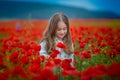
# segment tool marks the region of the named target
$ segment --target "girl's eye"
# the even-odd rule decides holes
[[[67,28],[63,28],[63,30],[67,30]]]
[[[57,31],[66,30],[67,30],[67,28],[63,28],[62,30],[62,28],[58,28]]]
[[[57,29],[59,31],[62,29]]]

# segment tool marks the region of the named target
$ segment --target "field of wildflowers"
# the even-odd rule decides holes
[[[0,79],[3,80],[120,80],[120,25],[114,21],[114,24],[111,24],[110,20],[107,24],[104,22],[108,20],[102,20],[96,21],[94,24],[94,21],[90,23],[89,19],[88,21],[80,20],[79,21],[73,20],[71,22],[71,29],[72,38],[74,45],[74,51],[75,59],[74,63],[75,67],[70,65],[71,59],[59,60],[61,59],[55,59],[56,55],[56,54],[60,53],[55,50],[51,54],[49,58],[45,58],[44,56],[39,55],[39,51],[42,47],[38,44],[43,34],[43,32],[47,24],[47,20],[26,21],[19,21],[15,20],[11,21],[0,21]],[[57,47],[64,48],[66,48],[64,44],[59,43],[58,42]]]

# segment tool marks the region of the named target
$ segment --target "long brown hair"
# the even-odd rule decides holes
[[[47,27],[42,40],[41,39],[41,43],[44,39],[46,42],[45,48],[48,54],[49,54],[54,50],[56,46],[55,41],[55,31],[57,28],[58,22],[61,21],[65,23],[67,27],[67,33],[64,37],[63,40],[64,44],[68,47],[64,50],[65,52],[65,53],[69,54],[73,53],[73,49],[71,37],[70,32],[69,21],[67,16],[62,13],[57,13],[53,15],[50,19]]]

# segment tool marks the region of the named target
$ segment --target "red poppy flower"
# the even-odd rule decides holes
[[[48,59],[48,60],[45,65],[45,68],[53,69],[56,65],[54,62],[54,61]]]
[[[32,56],[33,50],[31,49],[27,50],[25,50],[23,51],[26,57],[27,56]]]
[[[35,74],[37,74],[41,71],[40,66],[40,64],[31,64],[28,69],[28,72]]]
[[[16,77],[20,75],[20,77],[25,78],[27,78],[27,76],[23,67],[16,65],[18,66],[14,66],[12,72],[12,77]]]
[[[95,48],[93,51],[94,54],[100,54],[100,48]]]
[[[74,54],[77,56],[79,56],[80,55],[79,51],[76,50],[75,52],[74,50]]]
[[[53,60],[56,65],[59,65],[61,63],[61,59],[56,58],[56,59]]]
[[[29,62],[29,60],[27,56],[24,56],[20,58],[20,62],[23,64],[28,64]]]
[[[14,63],[17,63],[19,59],[18,60],[19,53],[17,52],[13,52],[9,57],[10,61]]]
[[[32,40],[29,44],[31,49],[34,49],[36,51],[40,51],[41,47],[41,46],[37,44],[33,41]]]
[[[108,55],[111,57],[109,58],[113,58],[117,56],[117,50],[115,49],[111,49],[108,51]]]
[[[89,67],[85,70],[81,72],[81,80],[90,80],[96,76],[95,71],[94,73],[94,68],[90,66],[91,67]]]
[[[3,80],[8,80],[10,74],[10,70],[6,68],[3,73],[0,74],[0,79]]]
[[[107,69],[107,74],[112,77],[120,77],[120,63],[112,63]]]
[[[79,73],[76,69],[72,70],[74,69],[70,70],[63,70],[62,73],[63,76],[69,76],[70,75],[75,76],[79,76]]]
[[[38,56],[36,59],[35,57],[32,61],[32,64],[40,64],[40,58]]]
[[[4,56],[0,55],[0,69],[6,68],[5,67],[5,66],[3,62],[3,57]]]
[[[86,51],[82,51],[81,55],[82,53],[82,59],[87,59],[91,57],[90,53]]]
[[[23,49],[27,51],[28,50],[30,49],[30,46],[27,41],[25,42],[24,43],[22,46]]]
[[[9,80],[4,76],[2,75],[4,74],[0,74],[0,79],[3,80]]]
[[[63,69],[70,70],[74,69],[75,68],[71,65],[72,59],[66,59],[62,60],[62,61],[60,65]]]
[[[94,66],[94,72],[97,74],[95,75],[101,76],[105,74],[107,69],[107,67],[103,64],[98,65]]]
[[[61,42],[58,42],[57,45],[57,47],[61,48],[66,49],[66,45]]]
[[[41,55],[39,57],[41,62],[44,62],[45,58],[45,56]]]
[[[84,48],[86,44],[85,42],[81,42],[79,48]]]
[[[41,70],[39,74],[32,77],[32,80],[58,80],[58,76],[54,74],[53,73],[50,69],[46,68],[42,70],[42,72]]]
[[[50,55],[50,57],[54,58],[57,57],[57,56],[60,52],[57,50],[53,50],[53,51]]]

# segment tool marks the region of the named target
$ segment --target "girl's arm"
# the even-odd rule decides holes
[[[47,57],[49,56],[46,51],[45,49],[45,45],[46,43],[47,42],[43,41],[40,43],[41,49],[39,52],[39,54],[44,56]]]
[[[72,63],[70,64],[74,65],[74,53],[73,53],[69,55],[69,59],[70,57],[72,59]],[[74,48],[72,43],[72,48],[74,52]]]
[[[74,63],[74,53],[73,53],[69,55],[69,58],[73,59],[72,60],[71,64],[73,65]]]
[[[69,58],[71,58],[73,62],[74,58],[74,53],[73,53],[69,55]]]

